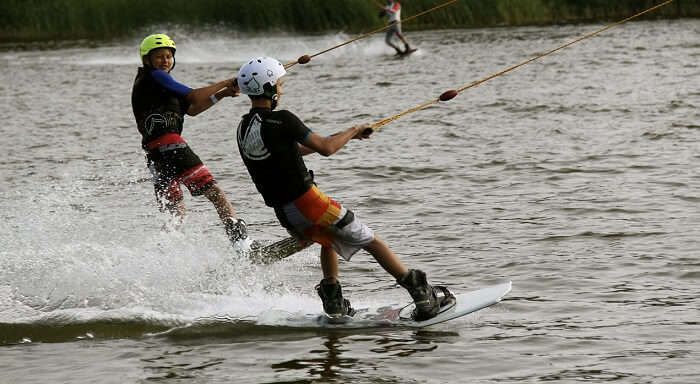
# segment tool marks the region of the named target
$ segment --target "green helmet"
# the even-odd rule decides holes
[[[174,54],[176,46],[173,40],[168,36],[164,34],[153,34],[146,37],[142,42],[140,46],[140,56],[141,58],[149,54],[153,50],[159,48],[167,47],[172,49]]]

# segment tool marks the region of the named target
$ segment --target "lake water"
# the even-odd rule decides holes
[[[455,99],[409,115],[386,126],[368,141],[354,141],[331,158],[306,157],[322,190],[352,210],[390,244],[408,266],[425,269],[431,280],[461,293],[512,279],[514,289],[500,304],[457,320],[423,329],[321,329],[308,318],[323,311],[313,286],[321,279],[317,245],[276,265],[255,265],[234,256],[211,205],[204,198],[185,197],[189,213],[183,233],[161,231],[168,218],[157,211],[129,101],[141,38],[107,42],[50,43],[48,47],[3,45],[0,51],[0,134],[5,145],[0,161],[0,365],[2,383],[311,383],[489,383],[546,382],[697,383],[700,379],[700,232],[700,178],[698,173],[700,130],[700,23],[696,20],[629,23],[464,92]],[[419,51],[406,59],[395,59],[380,35],[355,43],[291,68],[280,108],[292,110],[316,132],[330,134],[358,123],[376,122],[585,35],[603,25],[580,25],[415,32],[406,35]],[[263,53],[288,62],[345,41],[353,36],[244,35],[228,31],[189,32],[169,31],[179,45],[174,78],[196,88],[234,75],[245,60]],[[202,115],[186,118],[184,136],[212,171],[257,240],[272,241],[286,235],[255,190],[238,155],[232,132],[249,105],[246,98],[226,99]],[[373,308],[406,302],[409,296],[363,251],[340,266],[345,293],[356,306]]]

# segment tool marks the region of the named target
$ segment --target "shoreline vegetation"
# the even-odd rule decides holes
[[[362,32],[383,26],[385,21],[378,16],[378,8],[374,0],[97,0],[3,0],[0,4],[0,42],[21,42],[57,40],[97,39],[101,40],[139,36],[146,33],[148,27],[154,25],[219,26],[245,32],[255,31],[276,32],[318,33],[331,31]],[[458,2],[410,21],[403,26],[404,30],[450,29],[617,21],[662,3],[663,0],[459,0]],[[700,18],[700,0],[676,0],[671,3],[639,19]],[[402,17],[405,18],[445,2],[445,0],[403,0]]]

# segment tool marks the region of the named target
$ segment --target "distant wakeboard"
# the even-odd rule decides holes
[[[418,50],[417,48],[412,48],[399,52],[397,52],[395,56],[401,58],[406,57],[410,55]]]
[[[295,237],[289,237],[273,243],[265,245],[252,246],[248,256],[252,262],[260,264],[269,264],[284,259],[307,248],[314,243],[310,242],[301,243]]]
[[[348,327],[352,328],[363,327],[371,328],[392,327],[400,327],[421,328],[455,319],[480,310],[500,302],[503,297],[512,290],[512,281],[465,293],[458,294],[453,296],[454,300],[446,302],[435,317],[421,321],[416,321],[411,317],[415,306],[411,304],[400,307],[379,309],[376,314],[361,315],[369,310],[360,308],[354,316],[346,316],[335,319],[325,315],[318,316],[317,323],[323,327]]]

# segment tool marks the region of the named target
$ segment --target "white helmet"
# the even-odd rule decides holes
[[[272,58],[266,57],[259,57],[248,61],[240,70],[237,77],[238,83],[242,93],[248,95],[261,95],[272,100],[276,100],[278,96],[276,86],[280,78],[286,74],[284,67],[280,62]]]

